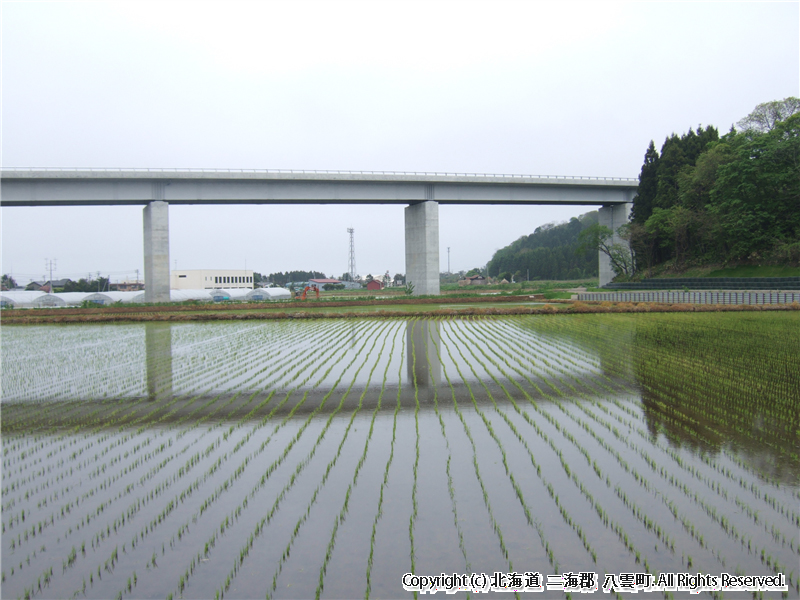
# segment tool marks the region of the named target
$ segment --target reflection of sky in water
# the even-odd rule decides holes
[[[47,326],[3,327],[0,354],[2,365],[2,400],[89,399],[120,396],[141,396],[146,385],[145,358],[145,327],[141,324],[108,326]]]
[[[405,393],[412,393],[415,379],[421,391],[436,383],[440,397],[449,397],[448,378],[461,395],[468,383],[479,396],[485,394],[477,383],[506,385],[511,394],[519,395],[510,378],[535,395],[537,385],[549,394],[545,381],[557,384],[569,397],[573,394],[561,382],[611,381],[607,377],[627,379],[627,392],[608,398],[631,403],[642,414],[651,436],[683,452],[716,455],[728,448],[762,471],[774,462],[773,472],[780,480],[792,480],[795,464],[772,453],[757,441],[741,440],[737,431],[719,428],[711,444],[702,442],[702,422],[696,432],[685,423],[674,421],[658,399],[651,401],[644,375],[656,378],[658,371],[637,371],[635,328],[628,322],[595,316],[592,327],[615,327],[616,347],[604,345],[605,335],[590,340],[573,321],[518,318],[428,321],[420,319],[318,320],[288,320],[276,322],[150,323],[143,324],[2,327],[2,401],[58,401],[133,398],[209,397],[242,392],[298,389],[322,394],[335,387],[339,393],[350,388],[354,398],[368,385],[375,391],[384,383],[395,390],[400,383]]]
[[[471,381],[506,377],[491,361],[498,362],[510,377],[519,378],[519,370],[532,377],[548,377],[555,373],[597,374],[599,359],[572,343],[529,334],[509,323],[407,320],[323,320],[257,323],[149,324],[4,327],[2,354],[2,394],[4,400],[93,399],[142,396],[149,393],[172,394],[233,392],[245,389],[273,389],[345,386],[381,385],[385,375],[388,384],[411,384],[415,373],[419,384],[431,380],[441,383],[445,373],[452,379]]]

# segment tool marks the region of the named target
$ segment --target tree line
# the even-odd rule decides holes
[[[592,211],[562,224],[550,223],[539,227],[531,234],[520,238],[508,246],[495,252],[487,266],[488,276],[518,281],[541,279],[550,280],[578,279],[597,276],[598,272],[597,248],[581,248],[580,237],[581,232],[598,223],[598,211]]]
[[[659,153],[652,140],[645,154],[631,216],[631,223],[621,232],[629,242],[636,268],[640,271],[663,265],[679,269],[698,264],[757,262],[761,264],[799,264],[800,258],[800,98],[791,98],[761,104],[722,137],[713,126],[696,128],[680,136],[674,134],[666,138]]]
[[[290,282],[308,281],[310,279],[323,279],[327,277],[324,273],[315,271],[290,271],[286,272],[269,273],[268,277],[254,271],[254,283],[265,283],[269,282],[280,286],[284,286]]]

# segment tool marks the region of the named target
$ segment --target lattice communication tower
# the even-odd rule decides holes
[[[351,280],[352,281],[356,281],[356,265],[355,261],[354,238],[354,228],[347,228],[350,237],[349,256],[348,268]]]

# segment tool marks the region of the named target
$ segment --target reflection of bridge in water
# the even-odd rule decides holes
[[[406,325],[406,359],[407,375],[410,382],[427,391],[431,387],[440,385],[442,378],[439,357],[441,353],[440,321],[422,320],[420,321],[408,321]]]
[[[438,358],[441,352],[441,345],[439,331],[440,323],[436,321],[413,321],[409,320],[406,325],[406,361],[408,383],[416,383],[419,389],[428,390],[432,385],[441,385],[441,366]],[[172,324],[163,322],[149,322],[144,324],[145,330],[147,395],[151,400],[173,396]],[[354,326],[349,333],[351,348],[356,348],[357,334]]]
[[[93,394],[82,394],[79,399],[56,400],[41,403],[48,406],[62,405],[64,410],[53,410],[47,424],[57,429],[80,426],[81,415],[87,412],[113,410],[116,416],[113,427],[133,423],[144,425],[157,422],[164,425],[185,420],[237,421],[244,418],[250,421],[261,420],[288,393],[291,386],[278,388],[275,400],[255,412],[249,414],[272,390],[248,386],[247,381],[242,385],[211,382],[206,389],[193,390],[180,375],[192,358],[184,346],[173,347],[176,343],[175,328],[185,325],[165,322],[149,322],[141,324],[144,329],[144,346],[143,367],[145,378],[140,392],[129,393],[124,397],[109,399],[101,388]],[[409,318],[399,333],[404,337],[403,378],[398,384],[396,370],[392,371],[380,399],[382,410],[393,411],[399,399],[403,408],[412,408],[419,402],[421,411],[433,411],[435,398],[443,411],[453,407],[453,395],[463,410],[471,410],[473,394],[477,402],[491,404],[487,389],[495,401],[505,403],[509,392],[517,403],[524,405],[529,400],[514,385],[507,385],[505,391],[488,377],[481,383],[462,366],[467,382],[462,381],[448,355],[442,341],[442,321]],[[299,416],[314,411],[331,391],[330,384],[312,388],[305,386],[293,392],[291,399],[273,414],[275,418],[286,416],[306,393],[306,400],[294,413]],[[377,405],[383,383],[375,377],[363,397],[364,385],[355,384],[342,403],[342,411],[351,412],[361,401],[363,410],[373,410]],[[573,373],[572,383],[592,394],[595,372]],[[342,382],[327,401],[325,413],[338,405],[348,386]],[[347,335],[348,353],[354,353],[360,338],[354,322]],[[549,402],[547,397],[526,384],[527,393],[537,402]],[[140,422],[141,402],[146,402],[146,417]],[[2,429],[14,428],[13,420],[6,420]],[[538,385],[547,389],[548,384],[534,376]],[[450,377],[449,383],[444,376],[445,367]],[[76,402],[84,406],[75,411]]]
[[[662,374],[653,364],[673,364],[677,381],[694,381],[699,395],[710,384],[703,376],[703,363],[683,360],[680,347],[653,346],[647,339],[648,329],[641,320],[586,320],[580,329],[559,326],[560,316],[554,320],[519,319],[497,320],[498,331],[488,322],[447,321],[415,319],[366,322],[357,320],[343,321],[336,329],[341,342],[334,354],[339,365],[330,377],[321,375],[328,366],[320,368],[314,380],[302,383],[287,376],[253,377],[269,364],[292,370],[296,360],[312,360],[297,370],[307,373],[318,361],[311,344],[292,351],[292,342],[275,344],[274,350],[262,351],[281,336],[257,337],[265,325],[192,325],[157,322],[118,326],[124,341],[118,351],[93,343],[73,353],[65,340],[79,341],[76,328],[66,328],[62,355],[37,350],[26,360],[10,362],[13,375],[3,378],[3,433],[26,431],[32,401],[48,415],[42,419],[48,431],[66,431],[84,426],[85,415],[99,415],[92,427],[105,428],[102,414],[114,414],[106,426],[188,426],[201,422],[255,422],[265,417],[286,398],[286,404],[274,410],[273,419],[283,419],[305,395],[304,403],[294,410],[298,418],[318,408],[329,394],[320,416],[328,416],[341,403],[341,416],[351,414],[361,402],[363,411],[373,411],[381,401],[381,414],[393,411],[399,401],[403,411],[414,410],[418,401],[421,413],[433,412],[435,400],[441,411],[453,411],[454,399],[463,411],[473,411],[473,395],[478,405],[493,411],[493,400],[504,410],[511,410],[509,395],[523,410],[531,400],[546,407],[556,397],[563,403],[622,399],[638,412],[652,437],[666,436],[670,444],[693,453],[716,453],[732,444],[751,463],[781,479],[795,468],[782,454],[757,441],[783,429],[772,422],[759,403],[751,403],[740,421],[746,428],[751,417],[755,438],[743,443],[737,430],[697,412],[703,397],[654,394]],[[482,336],[489,331],[499,351],[507,338],[512,355],[514,338],[535,340],[519,366],[525,377],[503,366],[506,373],[493,372],[505,390],[491,379],[492,366],[481,353]],[[569,369],[560,373],[540,368],[546,359]],[[266,359],[249,362],[241,360],[255,350]],[[383,358],[378,353],[383,335],[389,336],[386,343]],[[305,329],[286,324],[289,336]],[[372,352],[366,349],[365,333],[372,338]],[[368,385],[367,371],[367,361],[375,374]],[[275,396],[259,408],[273,388]],[[579,355],[585,358],[584,364],[573,364]],[[252,341],[252,346],[239,346],[242,340]],[[332,389],[339,373],[343,379]],[[384,372],[387,382],[381,397]]]
[[[172,334],[172,328],[170,323],[156,322],[147,322],[145,326],[145,340],[146,358],[145,362],[146,372],[147,394],[151,400],[173,396]]]

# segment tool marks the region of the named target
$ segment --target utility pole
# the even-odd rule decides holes
[[[451,273],[450,264],[450,247],[447,247],[448,261],[448,267],[447,271],[449,275]]]
[[[349,258],[348,267],[351,281],[356,281],[356,266],[355,261],[354,238],[354,228],[347,228],[350,237]]]
[[[53,271],[56,270],[56,265],[57,259],[45,259],[45,267],[47,272],[49,269],[50,278],[49,283],[50,293],[54,293],[53,285],[52,280],[53,282]]]
[[[97,273],[98,292],[99,294],[100,292],[100,275],[101,275],[99,271]]]

